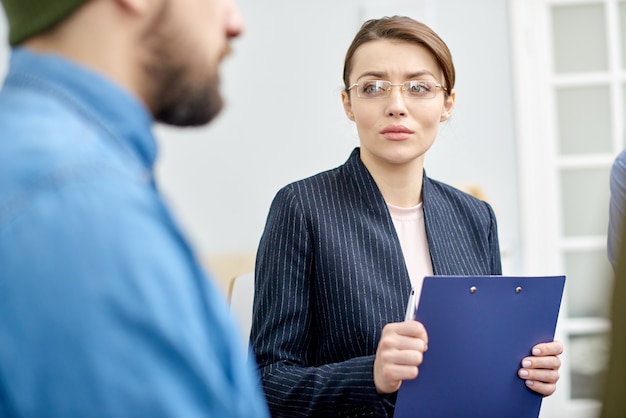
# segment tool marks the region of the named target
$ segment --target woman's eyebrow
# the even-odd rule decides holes
[[[386,74],[385,72],[375,71],[367,71],[363,73],[357,78],[357,81],[362,78],[365,77],[371,77],[379,79],[385,78]]]
[[[425,76],[429,76],[433,78],[436,78],[434,74],[427,70],[418,70],[420,71],[411,72],[405,74],[405,80],[416,79]],[[370,77],[380,79],[384,79],[388,78],[387,72],[375,71],[367,71],[359,75],[357,81],[362,78],[366,77]]]
[[[431,78],[436,78],[434,74],[427,70],[421,70],[419,71],[407,74],[406,77],[409,79],[413,79],[425,76],[426,75],[433,77]]]

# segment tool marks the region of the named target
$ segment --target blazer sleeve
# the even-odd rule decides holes
[[[496,216],[490,204],[467,194],[450,186],[425,177],[424,186],[424,211],[428,241],[435,275],[501,275],[502,273]]]
[[[288,186],[279,192],[273,201],[258,251],[255,275],[255,293],[251,341],[256,357],[269,407],[273,417],[322,416],[374,416],[383,417],[392,415],[393,403],[390,397],[378,395],[373,382],[373,369],[374,355],[358,357],[332,364],[317,364],[312,341],[316,339],[315,318],[315,300],[311,293],[315,275],[315,245],[311,226],[300,201]]]
[[[497,225],[495,214],[492,208],[488,203],[484,202],[489,214],[489,224],[490,222],[488,237],[488,242],[490,258],[491,274],[496,275],[502,275],[501,254],[499,244]]]

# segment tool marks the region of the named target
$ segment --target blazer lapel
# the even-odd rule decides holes
[[[388,277],[399,277],[400,282],[397,284],[405,292],[402,297],[408,297],[411,286],[409,277],[399,240],[394,225],[383,197],[379,189],[371,175],[360,159],[360,152],[359,148],[355,148],[344,166],[347,175],[355,185],[362,200],[365,206],[372,215],[374,221],[370,226],[382,229],[382,233],[386,236],[393,237],[390,241],[392,244],[391,252],[402,262],[395,266],[396,271],[392,272]]]
[[[450,239],[446,239],[447,231],[449,227],[449,215],[446,211],[446,207],[444,199],[433,186],[424,172],[422,194],[426,234],[429,245],[430,252],[434,275],[451,274],[446,267],[448,263],[446,261],[456,250],[454,244],[457,241]]]

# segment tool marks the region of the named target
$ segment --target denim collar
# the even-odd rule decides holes
[[[129,154],[145,169],[152,171],[157,154],[157,145],[152,132],[153,118],[144,105],[132,94],[104,76],[57,55],[36,53],[24,47],[17,47],[12,50],[9,71],[5,80],[5,88],[9,88],[13,85],[32,88],[59,97],[83,116],[99,126],[125,152]]]

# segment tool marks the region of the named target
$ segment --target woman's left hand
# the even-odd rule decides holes
[[[526,385],[532,390],[545,396],[553,394],[556,389],[556,383],[559,378],[559,370],[561,362],[558,356],[563,353],[563,344],[558,341],[554,341],[547,343],[541,343],[534,346],[531,351],[533,355],[525,358],[521,361],[522,367],[518,372],[518,376],[525,380]]]

